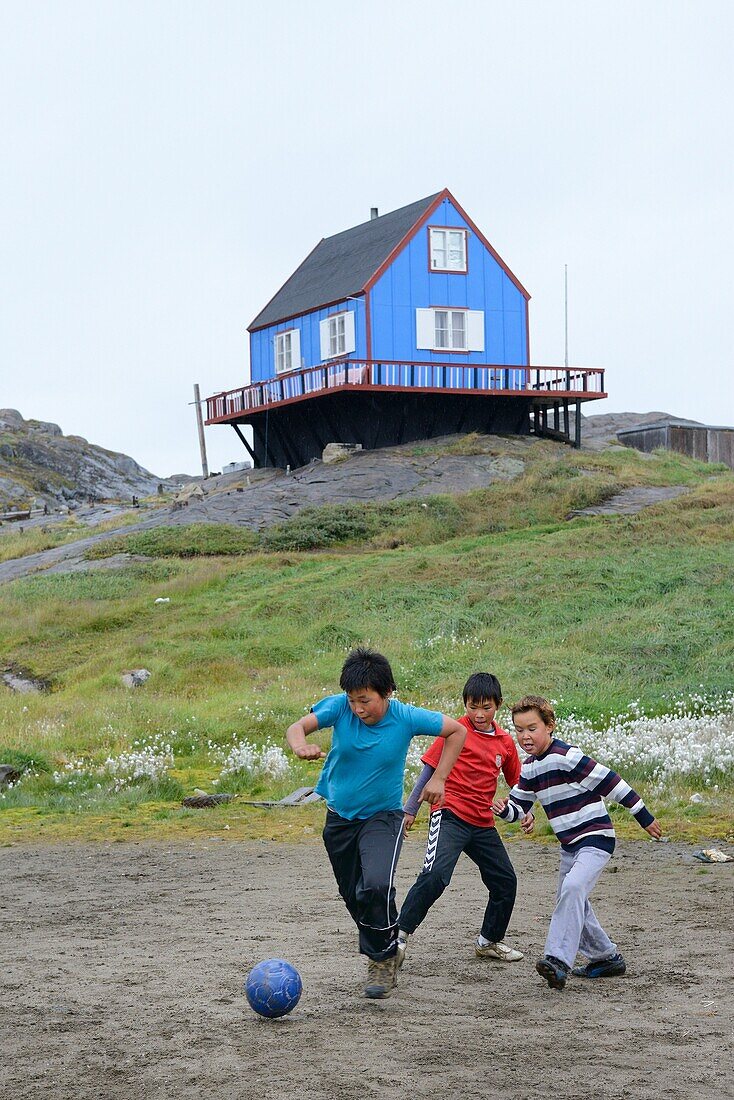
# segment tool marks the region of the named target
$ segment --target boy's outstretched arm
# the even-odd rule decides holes
[[[442,800],[444,793],[444,784],[463,747],[467,732],[464,726],[450,717],[443,715],[443,723],[440,735],[445,741],[440,760],[433,775],[424,786],[421,799],[434,806]]]
[[[310,760],[324,758],[325,754],[317,744],[309,744],[306,740],[307,736],[318,729],[318,720],[315,714],[309,713],[302,718],[291,724],[286,731],[286,739],[291,750],[300,758]]]
[[[662,837],[662,828],[647,808],[638,793],[617,773],[590,757],[583,754],[578,750],[572,774],[585,788],[609,800],[614,801],[628,809],[636,819],[639,825],[655,839]]]

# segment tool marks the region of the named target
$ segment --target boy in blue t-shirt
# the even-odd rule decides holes
[[[362,647],[351,652],[343,666],[339,683],[345,693],[320,700],[307,715],[290,725],[286,733],[288,744],[299,758],[316,759],[324,756],[318,745],[308,743],[306,738],[320,728],[333,727],[332,744],[316,789],[328,804],[323,839],[341,895],[359,930],[360,952],[368,956],[368,977],[364,992],[368,998],[387,998],[397,983],[397,911],[393,881],[403,837],[403,782],[408,745],[414,736],[443,736],[447,742],[436,770],[423,789],[422,799],[435,806],[443,797],[444,783],[462,748],[466,734],[464,727],[446,715],[403,703],[391,697],[396,687],[390,665],[383,655]]]

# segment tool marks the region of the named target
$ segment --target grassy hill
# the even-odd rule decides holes
[[[540,442],[531,449],[524,476],[465,495],[406,502],[311,509],[261,535],[224,528],[160,528],[123,537],[94,554],[131,550],[150,559],[118,571],[35,577],[0,587],[0,660],[51,682],[50,692],[32,696],[0,695],[0,762],[16,762],[24,778],[0,799],[0,830],[7,843],[23,837],[165,835],[227,829],[230,836],[317,828],[318,810],[268,814],[242,806],[242,799],[276,796],[314,779],[313,766],[282,758],[283,730],[316,699],[335,690],[346,649],[367,642],[390,656],[402,698],[458,714],[461,686],[469,673],[483,667],[497,672],[509,701],[530,690],[550,695],[567,727],[640,785],[675,835],[730,835],[734,829],[730,808],[734,753],[730,671],[733,666],[734,474],[670,454],[650,456],[614,449],[588,455]],[[686,485],[686,495],[633,516],[565,518],[574,510],[605,499],[621,488],[641,485]],[[194,786],[240,792],[241,801],[209,813],[181,810],[179,799]],[[153,673],[146,685],[132,691],[121,684],[121,673],[142,666]],[[693,738],[693,758],[685,760],[675,746]],[[704,804],[689,804],[692,791],[704,791]]]

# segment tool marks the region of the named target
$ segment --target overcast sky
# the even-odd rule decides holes
[[[660,410],[716,424],[733,424],[731,262],[733,247],[732,39],[734,6],[729,0],[374,0],[358,5],[330,0],[146,1],[0,0],[0,404],[128,454],[161,476],[200,468],[191,387],[198,381],[204,395],[242,384],[248,361],[246,326],[319,239],[366,220],[373,205],[383,214],[448,186],[530,293],[531,362],[559,366],[564,360],[564,264],[568,265],[570,362],[606,369],[609,398],[586,412]],[[211,468],[246,456],[231,427],[206,429]]]

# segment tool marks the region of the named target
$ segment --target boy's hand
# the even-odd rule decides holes
[[[444,780],[437,778],[435,773],[424,786],[421,796],[421,801],[427,802],[433,807],[437,807],[444,797]]]
[[[496,798],[492,801],[491,808],[494,813],[501,814],[505,809],[508,803],[508,799],[499,797],[500,798]]]
[[[529,835],[534,831],[535,819],[533,812],[529,812],[521,818],[520,823],[522,830],[525,835]]]
[[[403,825],[405,834],[411,829],[415,820],[415,815],[407,813],[405,813]]]
[[[290,725],[286,731],[286,740],[292,752],[298,757],[305,760],[317,760],[322,758],[326,755],[317,744],[308,743],[306,738],[318,729],[318,721],[315,715],[311,712]]]
[[[306,743],[293,749],[295,755],[302,759],[309,760],[314,760],[326,758],[326,753],[322,751],[318,745],[311,743]]]
[[[660,839],[662,835],[662,828],[657,820],[654,820],[646,827],[646,831],[655,839]]]

